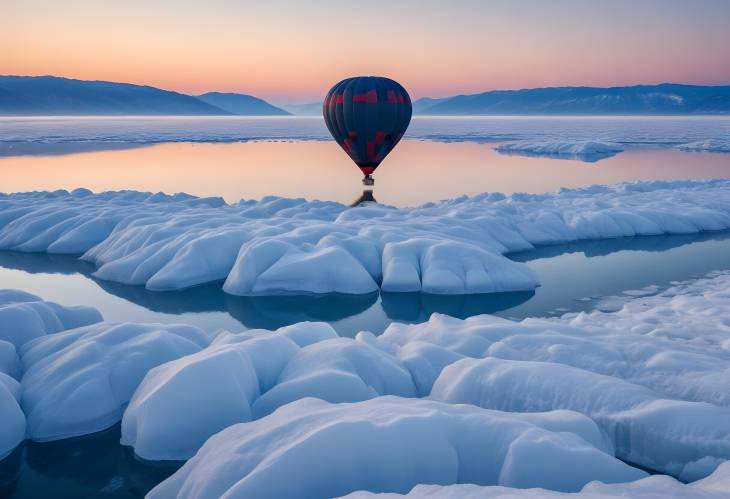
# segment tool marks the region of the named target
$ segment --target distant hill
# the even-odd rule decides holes
[[[263,100],[249,95],[234,93],[211,92],[197,96],[197,98],[206,103],[224,110],[232,114],[238,115],[257,116],[282,116],[291,115],[291,113],[278,107],[274,106]]]
[[[726,114],[730,113],[730,86],[701,86],[664,83],[666,84],[603,88],[587,87],[563,87],[494,91],[471,95],[460,95],[444,99],[420,99],[414,103],[414,112],[424,115],[625,115]]]
[[[454,97],[438,98],[434,98],[424,97],[419,99],[418,99],[412,103],[413,109],[413,114],[428,114],[427,110]]]
[[[322,116],[322,102],[314,102],[310,103],[296,104],[292,104],[282,105],[281,107],[287,111],[294,115],[311,116]]]
[[[0,115],[226,115],[230,113],[191,96],[147,86],[99,81],[87,81],[48,76],[31,77],[27,76],[0,76]]]

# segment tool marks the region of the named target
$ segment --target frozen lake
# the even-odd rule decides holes
[[[176,292],[150,292],[139,286],[130,286],[96,279],[91,275],[95,267],[72,256],[34,254],[0,251],[0,280],[5,288],[20,289],[68,306],[83,304],[97,308],[107,320],[193,324],[211,332],[222,328],[233,331],[254,328],[273,329],[303,321],[327,321],[342,335],[353,336],[364,329],[379,334],[393,321],[415,323],[426,321],[431,314],[436,312],[462,318],[487,313],[518,319],[534,316],[551,316],[594,308],[605,297],[648,286],[657,286],[656,290],[669,286],[671,281],[686,280],[716,270],[730,269],[730,232],[718,232],[699,235],[655,236],[584,242],[540,248],[510,255],[512,259],[523,262],[536,271],[541,284],[535,291],[447,296],[422,293],[375,293],[367,295],[344,295],[239,297],[224,293],[218,283]]]
[[[244,297],[224,293],[218,281],[183,291],[157,292],[93,277],[95,266],[72,256],[0,251],[0,287],[23,290],[64,305],[95,306],[107,320],[193,324],[208,331],[256,328],[273,329],[302,321],[327,321],[344,337],[366,329],[380,335],[391,322],[422,323],[435,311],[461,318],[487,313],[514,319],[538,316],[555,317],[571,312],[614,309],[624,298],[657,293],[676,282],[730,268],[730,232],[722,231],[693,234],[619,238],[540,247],[506,256],[533,269],[542,284],[534,291],[446,296],[423,293],[387,293]],[[86,188],[97,191],[126,189],[223,197],[229,203],[272,195],[349,202],[361,195],[360,173],[330,138],[320,118],[0,118],[0,192]],[[730,178],[730,125],[729,118],[431,118],[415,118],[404,141],[393,151],[376,174],[375,198],[382,203],[405,207],[484,191],[541,193],[564,188],[637,180]],[[135,458],[132,449],[119,445],[120,430],[118,424],[103,432],[49,443],[25,442],[0,463],[0,495],[4,497],[140,497],[176,469],[177,463],[147,463]],[[500,153],[497,146],[519,144],[510,154]]]
[[[524,262],[536,271],[543,285],[534,292],[445,297],[425,294],[376,294],[368,296],[280,297],[243,298],[226,295],[216,285],[176,293],[152,293],[141,288],[98,281],[90,277],[93,267],[72,257],[0,252],[0,281],[3,286],[44,295],[46,299],[69,305],[83,304],[97,307],[108,320],[176,322],[194,324],[211,331],[221,328],[237,331],[246,328],[274,328],[306,320],[328,321],[343,335],[351,336],[363,329],[380,333],[392,321],[414,323],[426,321],[433,311],[463,317],[484,313],[519,319],[531,316],[553,316],[610,305],[614,300],[645,293],[651,294],[667,288],[673,281],[689,279],[715,270],[730,269],[730,233],[720,232],[701,235],[643,237],[552,246],[510,255],[513,259]],[[178,468],[176,463],[146,463],[134,457],[132,450],[119,444],[119,424],[107,430],[87,436],[46,443],[26,442],[0,463],[0,476],[9,479],[0,489],[4,497],[85,497],[98,496],[120,498],[139,497]]]
[[[321,118],[0,118],[0,192],[86,188],[96,191],[128,189],[168,193],[183,192],[201,196],[223,196],[229,203],[271,195],[351,202],[361,194],[360,172],[330,138]],[[730,155],[717,153],[730,139],[730,118],[436,118],[416,117],[405,138],[377,170],[375,196],[379,202],[403,207],[457,196],[491,192],[545,192],[570,187],[638,180],[729,177]],[[494,149],[505,143],[557,140],[563,145],[602,143],[617,144],[624,152],[594,155],[589,147],[579,154],[525,151],[502,154]],[[682,150],[683,144],[694,144],[692,153]]]

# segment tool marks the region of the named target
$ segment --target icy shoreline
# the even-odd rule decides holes
[[[0,250],[77,254],[97,265],[96,278],[132,285],[142,285],[153,291],[176,290],[222,280],[224,292],[239,295],[260,295],[290,293],[331,293],[364,294],[376,291],[463,294],[531,290],[539,284],[532,270],[505,257],[505,253],[530,249],[534,246],[641,235],[683,234],[730,229],[730,179],[699,181],[653,181],[561,190],[555,193],[502,195],[494,192],[407,208],[371,205],[351,208],[338,203],[271,197],[228,205],[222,199],[125,191],[94,194],[87,190],[23,193],[0,195]]]
[[[585,143],[612,143],[620,147],[647,146],[693,151],[726,153],[730,151],[730,118],[723,116],[652,117],[648,116],[552,116],[435,117],[416,116],[411,123],[405,139],[450,142],[506,143],[507,148],[520,147],[515,143],[550,144],[560,143],[562,148],[578,148]],[[0,118],[0,154],[32,150],[27,146],[38,145],[46,150],[53,145],[127,144],[133,146],[171,142],[220,143],[255,141],[289,141],[332,140],[320,117],[276,117],[267,119],[239,117],[139,117],[70,117]],[[532,152],[539,155],[553,156],[555,147],[542,147]],[[579,153],[575,159],[585,159]]]
[[[151,493],[150,497],[269,496],[303,493],[315,497],[331,497],[361,490],[406,493],[419,483],[455,484],[442,493],[493,494],[503,489],[455,486],[460,483],[580,492],[588,497],[599,492],[609,497],[623,492],[700,494],[727,480],[730,451],[730,325],[730,271],[678,284],[653,296],[627,296],[619,311],[568,314],[560,318],[513,321],[485,315],[462,320],[436,314],[427,322],[414,325],[392,324],[381,337],[363,331],[353,339],[340,337],[324,323],[300,323],[273,331],[221,332],[211,337],[191,326],[99,322],[102,317],[84,308],[59,307],[26,293],[0,291],[0,389],[0,411],[11,423],[0,430],[0,453],[7,453],[25,437],[45,441],[98,431],[122,419],[122,444],[133,446],[137,456],[151,460],[192,459]],[[613,456],[690,482],[709,476],[706,481],[685,486],[664,476],[623,485],[586,485],[593,480],[619,484],[646,476]],[[420,487],[414,496],[431,490]]]

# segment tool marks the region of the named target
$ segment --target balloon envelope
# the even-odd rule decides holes
[[[410,97],[404,88],[393,80],[382,77],[367,76],[350,78],[343,80],[332,87],[327,94],[323,102],[323,113],[326,125],[334,138],[366,176],[371,174],[399,141],[408,127],[413,112]]]

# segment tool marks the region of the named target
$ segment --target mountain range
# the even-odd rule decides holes
[[[0,76],[0,115],[187,115],[288,115],[289,113],[258,98],[249,95],[213,92],[197,96],[193,96],[148,86],[100,81],[88,81],[49,76]]]
[[[730,114],[730,86],[702,86],[665,83],[656,85],[642,85],[604,88],[590,87],[558,87],[493,91],[470,95],[461,95],[439,99],[422,98],[414,102],[414,113],[425,115],[665,115],[688,114]]]
[[[88,81],[49,76],[0,76],[0,115],[228,115],[269,116],[304,115],[321,116],[321,102],[275,106],[259,98],[245,94],[212,92],[194,96],[143,85],[97,81]],[[419,115],[649,115],[730,114],[730,86],[706,86],[665,83],[656,85],[642,85],[604,88],[592,87],[556,87],[514,90],[502,90],[440,98],[420,98],[413,103],[414,114]]]

